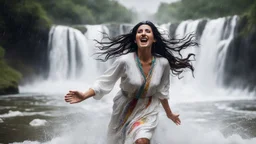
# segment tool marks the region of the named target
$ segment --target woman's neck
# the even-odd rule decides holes
[[[138,53],[137,51],[138,57],[140,60],[140,61],[144,62],[148,62],[152,60],[151,48],[138,48]]]

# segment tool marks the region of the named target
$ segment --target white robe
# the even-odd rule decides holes
[[[125,108],[129,107],[128,103],[135,97],[135,94],[144,82],[143,76],[136,62],[136,53],[128,53],[128,54],[118,57],[116,61],[112,65],[103,75],[98,78],[91,88],[95,91],[94,99],[100,99],[111,91],[115,84],[118,79],[121,78],[120,91],[116,95],[114,99],[113,111],[109,125],[108,130],[108,144],[131,144],[135,142],[138,138],[144,138],[151,139],[153,133],[158,123],[158,115],[160,102],[159,99],[168,99],[169,91],[169,83],[170,67],[167,59],[162,57],[155,57],[155,62],[150,83],[148,88],[143,98],[139,98],[134,108],[126,121],[124,121],[125,112],[124,111]]]

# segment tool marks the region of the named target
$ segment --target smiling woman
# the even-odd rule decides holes
[[[139,47],[143,48],[144,47],[149,47],[147,48],[151,47],[154,42],[156,42],[156,40],[154,38],[152,30],[150,26],[146,25],[142,25],[138,28],[136,36],[136,42],[138,46]]]
[[[170,79],[170,69],[175,76],[181,74],[186,67],[193,71],[193,67],[190,63],[190,58],[194,54],[190,54],[185,58],[177,57],[172,54],[176,52],[181,56],[180,51],[187,47],[197,45],[197,44],[193,39],[193,34],[180,40],[166,39],[162,36],[154,24],[149,21],[143,21],[134,26],[130,33],[118,36],[112,39],[110,37],[108,42],[104,41],[101,42],[96,40],[100,45],[99,47],[101,51],[100,54],[106,54],[104,61],[108,60],[110,58],[118,57],[114,63],[103,75],[99,77],[87,92],[70,91],[65,97],[65,101],[72,104],[80,102],[91,97],[96,99],[100,99],[105,95],[110,92],[119,78],[121,78],[120,91],[115,95],[114,102],[113,111],[108,131],[108,144],[129,144],[133,143],[140,144],[149,144],[158,122],[159,105],[162,104],[168,118],[178,125],[182,124],[178,114],[173,114],[168,104]]]

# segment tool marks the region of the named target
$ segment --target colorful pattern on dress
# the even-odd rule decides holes
[[[148,104],[147,102],[146,107],[147,109],[149,105],[150,105],[152,101],[152,96],[150,96],[148,100]]]
[[[142,65],[141,64],[137,55],[135,53],[135,59],[138,67],[144,79],[143,78],[143,83],[140,87],[135,96],[135,98],[134,98],[125,106],[121,115],[120,124],[120,128],[124,126],[125,125],[124,129],[124,133],[126,130],[126,126],[128,125],[127,121],[130,116],[135,108],[139,98],[144,98],[146,96],[150,83],[152,77],[152,73],[155,63],[155,59],[153,56],[152,60],[152,64],[149,72],[147,76],[147,78],[145,75],[143,71]],[[147,102],[146,109],[150,104],[152,99],[151,98],[153,97],[150,97],[148,103]]]
[[[141,74],[143,77],[143,84],[140,88],[139,92],[136,96],[136,98],[141,98],[145,97],[149,87],[151,81],[153,69],[155,64],[155,59],[153,56],[152,60],[152,64],[149,72],[147,76],[145,75],[141,64],[139,59],[137,55],[135,53],[134,57],[135,55],[136,62]]]
[[[146,120],[146,118],[142,118],[140,119],[134,123],[129,131],[129,133],[135,129],[137,127],[141,125],[145,124]]]
[[[125,124],[129,117],[132,113],[134,109],[136,106],[138,99],[134,98],[125,106],[125,108],[124,109],[121,118],[122,116],[121,121],[121,125],[119,126],[123,126]]]

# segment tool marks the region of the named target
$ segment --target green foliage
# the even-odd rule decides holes
[[[80,5],[75,3],[74,4],[72,0],[53,0],[55,1],[49,0],[43,0],[45,1],[38,0],[42,5],[47,12],[47,14],[55,24],[73,24],[90,23],[94,23],[95,21],[94,17],[92,15],[91,11],[84,5]]]
[[[5,51],[0,45],[0,59],[1,61],[4,57]]]
[[[155,16],[158,21],[161,22],[175,22],[184,20],[189,19],[210,18],[214,18],[227,16],[232,15],[240,15],[247,11],[254,1],[255,0],[182,0],[177,2],[169,4],[163,3],[160,6]]]
[[[239,21],[241,29],[240,32],[240,36],[243,37],[247,36],[250,33],[254,33],[252,32],[256,31],[256,0],[251,6],[241,17]]]
[[[256,25],[256,0],[253,5],[252,5],[248,11],[248,15],[247,13],[248,16],[249,22],[249,27],[251,28]]]
[[[117,1],[101,0],[87,0],[87,6],[91,8],[92,12],[99,23],[114,22],[125,22],[127,23],[132,21],[132,17],[130,16],[134,15],[131,11],[127,10],[124,6],[120,5]]]
[[[180,21],[179,14],[180,9],[181,5],[180,7],[181,3],[180,2],[176,2],[169,5],[165,3],[161,3],[158,9],[158,11],[155,15],[156,19],[160,22],[162,23],[166,23],[170,22],[171,19],[172,22],[176,22]]]
[[[83,34],[86,33],[87,29],[84,25],[73,25],[72,28],[76,29],[83,33]]]
[[[22,77],[20,73],[8,66],[5,62],[3,58],[4,54],[4,50],[1,46],[0,49],[0,94],[1,92],[2,94],[1,89],[3,89],[11,87],[17,87],[18,85],[18,83],[21,78]]]
[[[6,52],[7,54],[9,49],[10,50],[14,48],[16,43],[28,41],[29,38],[32,42],[32,39],[36,36],[40,36],[40,32],[44,31],[48,31],[51,25],[50,19],[47,17],[46,13],[40,4],[40,3],[36,2],[32,0],[1,0],[0,3],[0,31],[1,35],[0,40],[1,38],[0,44],[6,48]],[[28,43],[26,46],[28,47]],[[33,36],[31,35],[34,34]]]
[[[40,3],[35,2],[32,0],[25,0],[21,3],[19,3],[17,4],[15,9],[14,12],[19,15],[16,20],[17,20],[18,23],[25,23],[29,25],[27,26],[35,26],[31,28],[33,28],[36,30],[41,28],[42,27],[49,27],[50,25],[50,20],[47,16],[45,11],[40,4]]]
[[[21,74],[7,65],[4,61],[0,60],[0,76],[1,74],[0,81],[0,89],[1,89],[12,86],[18,86],[18,82],[19,82],[22,76]]]
[[[4,0],[0,1],[0,8],[1,16],[7,26],[4,27],[8,27],[13,26],[19,27],[22,25],[23,28],[31,29],[36,31],[37,30],[43,27],[50,27],[51,24],[49,19],[46,14],[46,13],[42,7],[39,3],[32,0],[24,0],[20,1],[14,0]]]
[[[132,18],[132,16],[131,18],[132,12],[128,10],[117,2],[116,1],[104,0],[57,0],[51,1],[53,0],[46,0],[42,1],[40,0],[36,0],[41,3],[44,8],[47,12],[47,14],[52,20],[55,24],[94,24],[99,23],[114,22],[131,22]]]

